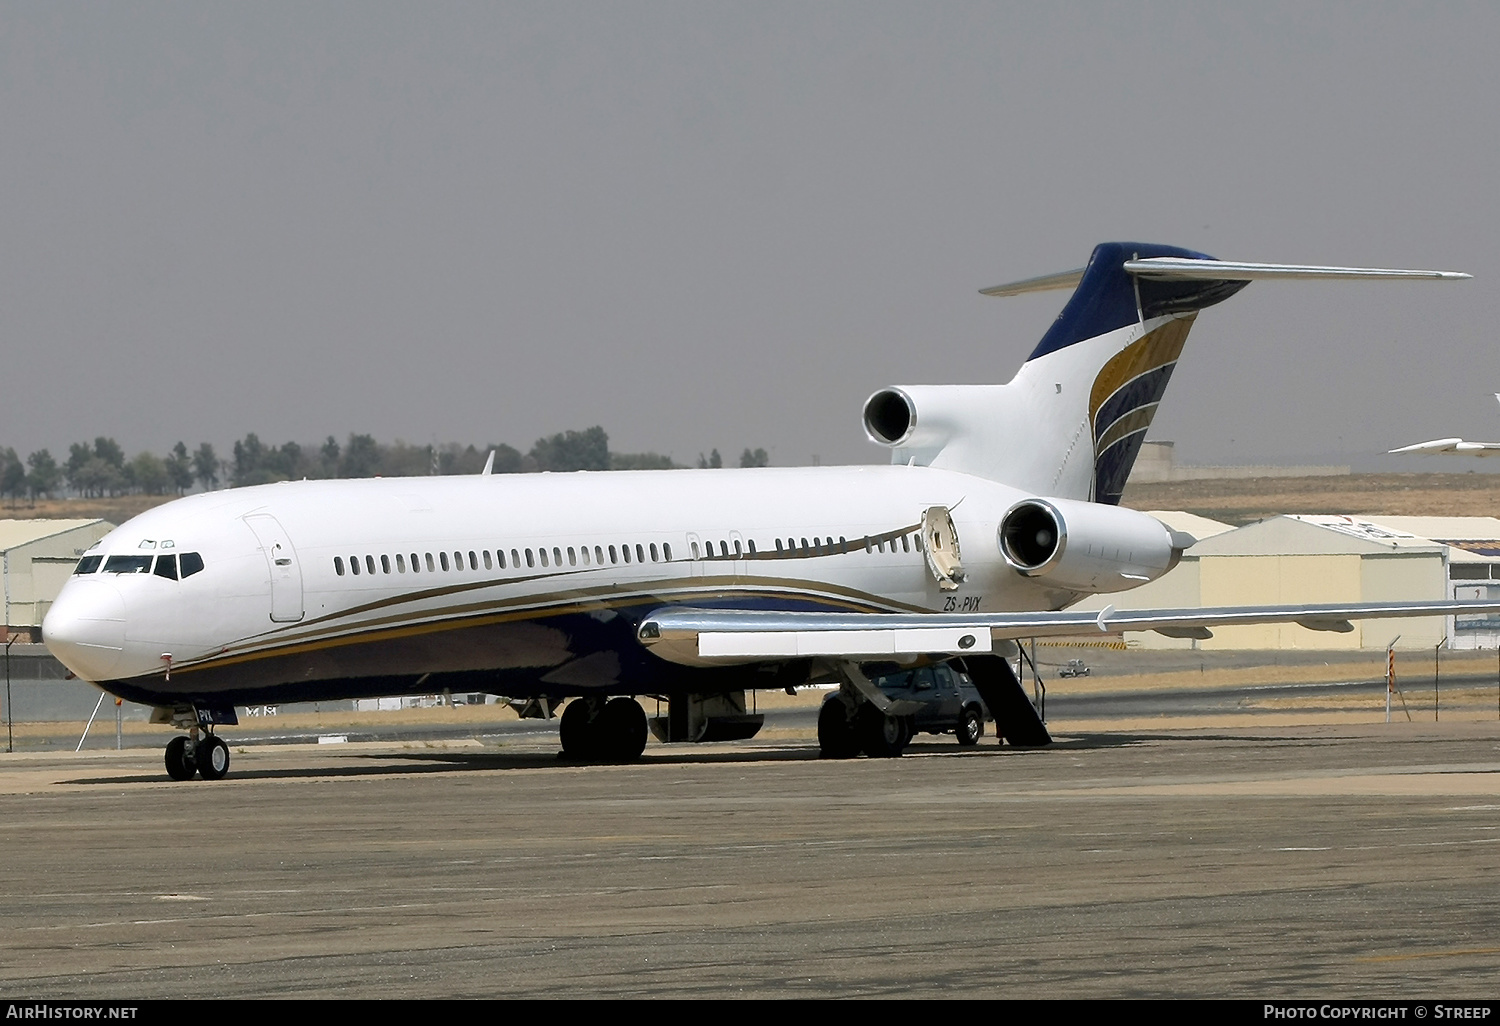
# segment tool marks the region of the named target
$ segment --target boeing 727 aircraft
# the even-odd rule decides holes
[[[1466,278],[1447,272],[1230,263],[1174,247],[1115,242],[1098,246],[1085,268],[986,290],[991,296],[1073,287],[1072,298],[1009,384],[889,387],[869,397],[862,416],[870,439],[893,450],[891,466],[507,475],[291,482],[191,495],[132,518],[87,552],[43,622],[44,643],[71,671],[117,696],[157,707],[159,720],[186,730],[167,745],[166,769],[173,778],[225,776],[229,751],[215,729],[235,722],[235,706],[453,691],[497,693],[546,716],[566,699],[559,727],[564,752],[581,759],[636,759],[651,728],[665,741],[749,737],[759,722],[745,713],[745,692],[836,679],[840,687],[819,718],[819,742],[826,756],[898,755],[911,736],[910,709],[869,682],[877,667],[954,660],[979,686],[1006,741],[1042,745],[1051,739],[1006,659],[1018,638],[1149,629],[1203,638],[1214,625],[1294,621],[1315,629],[1350,630],[1349,618],[1480,611],[1481,604],[1427,603],[1073,613],[1065,608],[1085,595],[1125,591],[1169,572],[1193,539],[1117,502],[1198,311],[1225,300],[1253,280],[1279,278]],[[636,697],[664,698],[669,713],[650,724]]]

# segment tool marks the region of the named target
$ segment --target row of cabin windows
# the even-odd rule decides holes
[[[896,552],[897,539],[873,541],[869,536],[850,544],[845,536],[838,536],[836,543],[833,537],[816,536],[810,540],[806,538],[775,538],[775,550],[778,555],[815,556],[845,553],[862,546],[867,553],[886,552],[888,543],[890,552]],[[731,543],[719,540],[717,554],[713,540],[704,543],[702,557],[707,558],[728,558],[731,554]],[[920,536],[901,535],[900,540],[902,552],[920,551]],[[732,542],[734,558],[743,556],[741,542],[737,539]],[[757,551],[754,540],[749,540],[746,544],[749,556],[754,556]],[[695,541],[691,543],[692,558],[700,558],[699,544]]]
[[[373,556],[349,556],[347,565],[350,575],[399,573],[444,572],[470,570],[516,569],[525,568],[561,566],[582,566],[670,561],[672,556],[670,543],[622,545],[566,547],[511,549],[508,557],[505,549],[458,551],[436,553],[411,553],[409,558],[404,554]],[[335,555],[333,561],[336,574],[342,576],[347,572],[344,557]]]
[[[348,573],[357,576],[361,574],[424,572],[444,572],[469,570],[520,569],[523,561],[526,568],[560,566],[596,566],[637,563],[671,561],[672,553],[670,543],[622,545],[566,547],[510,549],[508,562],[506,550],[474,550],[449,552],[410,554],[409,561],[405,554],[352,556],[348,558]],[[811,539],[776,538],[776,553],[807,556],[851,552],[851,545],[843,535],[838,538],[817,536]],[[757,554],[755,542],[750,540],[743,549],[740,539],[730,541],[719,540],[717,556],[724,558],[735,557]],[[866,552],[896,551],[896,539],[873,541],[867,536],[860,543]],[[691,546],[692,558],[715,558],[714,541],[705,542],[701,553],[698,541],[692,541]],[[902,552],[920,551],[920,543],[903,534],[900,539]],[[344,556],[334,556],[335,573],[341,577],[346,573]]]

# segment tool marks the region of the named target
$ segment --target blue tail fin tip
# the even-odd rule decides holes
[[[1207,254],[1167,245],[1112,241],[1096,246],[1074,293],[1028,359],[1034,359],[1147,318],[1170,313],[1186,313],[1219,303],[1244,287],[1245,281],[1198,280],[1194,281],[1163,281],[1136,279],[1122,268],[1125,261],[1135,258],[1170,257],[1212,260]]]

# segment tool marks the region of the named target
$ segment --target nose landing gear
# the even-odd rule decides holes
[[[181,781],[190,779],[196,774],[207,780],[221,780],[227,775],[230,760],[228,746],[223,740],[212,734],[206,734],[196,740],[189,736],[176,736],[168,744],[165,751],[165,767],[168,775],[172,780]]]
[[[213,723],[236,723],[231,709],[227,717],[220,711],[183,707],[170,710],[158,710],[152,722],[170,722],[173,726],[189,731],[186,735],[176,736],[167,744],[164,755],[165,768],[169,778],[175,781],[185,781],[197,775],[206,780],[221,780],[227,775],[231,755],[226,743],[211,732]]]

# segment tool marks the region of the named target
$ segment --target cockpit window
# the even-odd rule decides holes
[[[173,555],[158,556],[153,571],[155,575],[172,580],[178,580],[177,563],[177,557]]]
[[[204,569],[204,562],[200,554],[196,552],[186,552],[179,555],[180,567],[180,576],[184,579]]]
[[[104,572],[109,573],[129,574],[134,573],[149,573],[154,557],[150,555],[116,555],[108,558],[104,566]]]
[[[96,572],[103,561],[103,555],[93,555],[91,556],[85,556],[81,559],[74,572],[76,574],[92,574]]]

